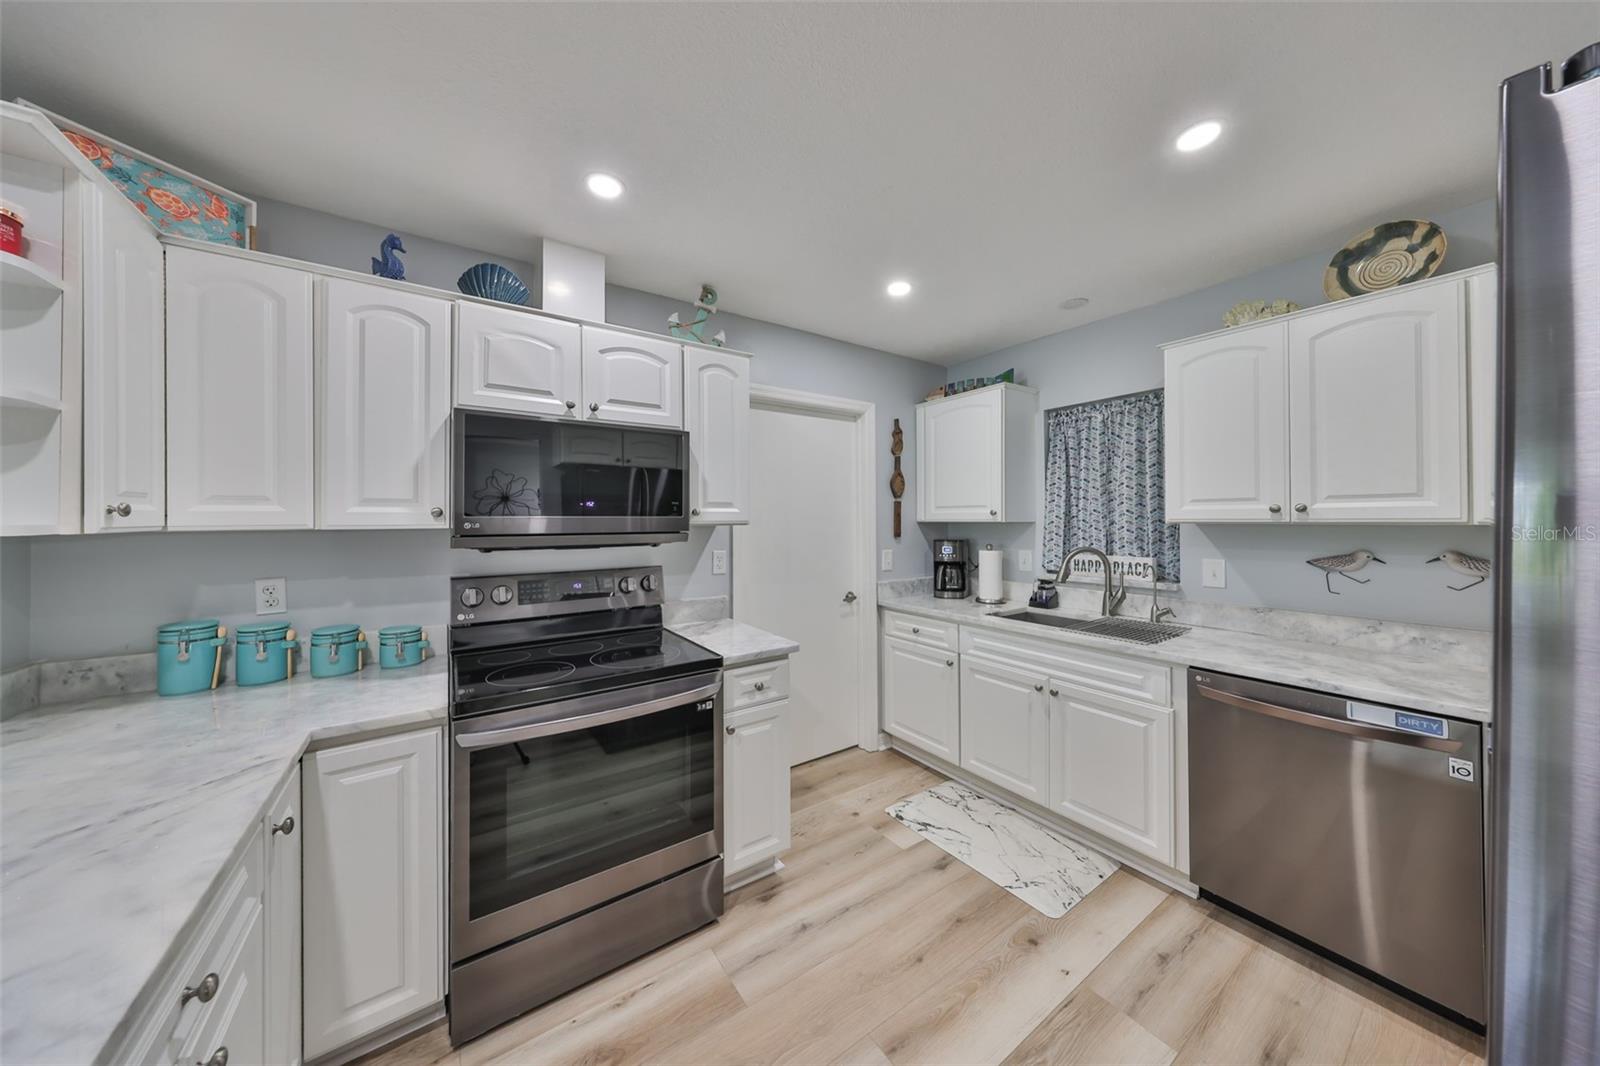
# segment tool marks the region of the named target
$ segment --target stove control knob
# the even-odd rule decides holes
[[[618,579],[617,584],[618,593],[626,594],[631,593],[634,587],[634,583],[632,577],[623,576]]]
[[[657,583],[654,574],[646,574],[641,576],[640,581],[641,588],[647,592],[655,591]]]
[[[513,600],[514,596],[513,590],[507,585],[501,584],[494,587],[490,593],[490,597],[495,605],[505,605],[509,603]]]
[[[462,605],[468,608],[474,608],[482,604],[484,597],[482,589],[476,586],[468,586],[461,591],[460,598]]]

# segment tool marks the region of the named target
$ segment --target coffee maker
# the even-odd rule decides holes
[[[932,542],[934,561],[934,597],[939,598],[961,599],[969,595],[968,578],[968,551],[967,542],[953,539],[937,539]]]

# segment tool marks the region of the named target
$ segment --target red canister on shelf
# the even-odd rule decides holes
[[[22,237],[24,223],[20,212],[10,204],[0,203],[0,251],[21,256],[23,243]]]

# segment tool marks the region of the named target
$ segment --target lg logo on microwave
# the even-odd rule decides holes
[[[481,528],[481,523],[471,522],[463,522],[462,527],[463,530],[472,530]]]

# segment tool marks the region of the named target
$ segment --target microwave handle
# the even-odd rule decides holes
[[[622,706],[550,719],[546,716],[551,708],[541,708],[544,713],[537,721],[475,732],[458,733],[454,739],[459,747],[469,750],[498,746],[531,739],[592,728],[654,713],[714,696],[721,688],[720,674],[717,680],[686,690],[643,702],[630,702]]]

